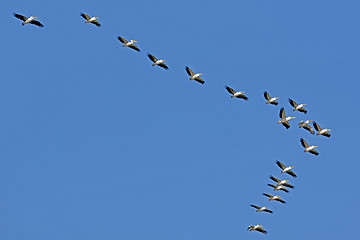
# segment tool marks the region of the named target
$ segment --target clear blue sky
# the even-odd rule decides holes
[[[360,38],[360,1],[311,0],[183,1],[3,1],[0,11],[2,32],[0,40],[0,239],[13,240],[101,240],[151,240],[290,239],[344,239],[355,239],[358,235],[360,205],[358,137],[360,133],[357,123],[360,116],[358,106]],[[297,187],[289,193],[280,193],[288,203],[268,202],[262,192],[275,193],[267,186],[269,174],[286,179],[275,164],[276,159],[294,167],[299,178],[290,181]],[[322,126],[333,130],[331,139],[312,135],[295,125],[302,119],[315,120]],[[46,26],[41,29],[33,25],[21,26],[21,22],[12,16],[13,12],[36,16]],[[290,114],[297,117],[289,130],[276,123],[281,105]],[[149,52],[168,60],[169,72],[153,66],[145,55]],[[115,37],[119,35],[139,41],[140,53],[122,47]],[[188,79],[184,69],[186,65],[201,73],[206,82],[203,86]],[[225,84],[245,92],[249,98],[248,102],[231,98],[224,88]],[[307,105],[308,114],[294,113],[286,100],[290,97]],[[318,147],[319,157],[304,153],[299,141],[301,137]],[[83,22],[80,11],[100,17],[101,28]],[[266,236],[245,230],[249,224],[262,224],[270,233]],[[279,98],[279,106],[264,105],[263,90]],[[250,204],[267,205],[275,214],[257,214]]]

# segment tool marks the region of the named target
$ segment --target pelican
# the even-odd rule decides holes
[[[140,52],[140,50],[134,43],[138,42],[134,40],[130,40],[130,42],[125,39],[125,38],[118,36],[117,39],[122,43],[124,44],[122,46],[124,47],[128,47],[133,49],[139,52]]]
[[[94,24],[98,27],[99,27],[102,25],[96,20],[100,18],[98,17],[90,17],[86,14],[85,13],[81,13],[81,16],[86,20],[88,20],[84,22],[86,23],[90,23]]]
[[[319,155],[319,153],[314,149],[319,146],[311,146],[302,138],[301,137],[300,141],[302,145],[305,149],[304,152],[309,152],[315,155]]]
[[[251,205],[251,207],[253,207],[257,209],[256,212],[260,212],[264,211],[265,212],[272,213],[274,212],[268,209],[268,208],[264,206],[265,207],[260,207],[256,205]]]
[[[315,122],[313,124],[314,128],[318,131],[317,135],[322,135],[328,137],[332,136],[331,135],[328,131],[332,131],[329,129],[324,129],[320,127],[320,125]]]
[[[189,81],[190,80],[194,80],[202,84],[204,84],[205,81],[201,78],[199,77],[204,74],[200,73],[196,73],[196,74],[187,66],[185,67],[186,71],[190,77]]]
[[[299,126],[299,128],[303,128],[308,131],[312,134],[313,134],[315,133],[313,129],[310,125],[307,124],[311,122],[314,120],[305,120],[307,121],[302,121],[298,124]]]
[[[288,121],[297,117],[286,117],[284,108],[281,108],[280,111],[279,115],[281,119],[282,120],[278,121],[278,124],[283,123],[281,124],[287,128],[287,129],[290,128],[290,125]]]
[[[251,225],[246,229],[252,231],[256,231],[260,232],[264,234],[267,234],[267,231],[262,228],[262,225],[254,225],[256,226]]]
[[[232,94],[231,98],[237,97],[238,98],[245,99],[243,100],[248,100],[248,98],[242,93],[246,93],[244,91],[240,91],[236,92],[235,90],[228,86],[225,86],[226,90],[231,94]]]
[[[283,186],[282,185],[278,185],[268,184],[268,186],[272,187],[274,191],[280,190],[288,193],[289,191]]]
[[[168,70],[168,66],[164,63],[166,60],[159,60],[154,56],[150,54],[147,55],[152,62],[153,62],[152,66],[158,65],[159,66],[167,70]]]
[[[307,112],[307,110],[302,107],[308,104],[298,104],[293,100],[289,98],[289,103],[292,104],[290,105],[294,107],[293,111],[297,111],[302,112],[306,114]]]
[[[269,104],[278,105],[278,102],[276,100],[280,98],[278,97],[271,97],[268,92],[265,91],[264,94],[265,99],[267,100],[266,104]]]
[[[294,186],[288,183],[290,181],[286,180],[281,180],[272,176],[270,176],[270,179],[276,182],[277,182],[277,186],[281,186],[282,185],[290,188],[294,188]]]
[[[38,21],[33,19],[37,19],[39,17],[35,17],[31,16],[28,18],[22,15],[15,13],[13,13],[14,16],[19,19],[23,21],[22,26],[24,26],[24,25],[29,23],[32,24],[36,25],[40,27],[45,27]]]
[[[268,197],[269,199],[269,201],[276,200],[274,201],[278,201],[285,204],[286,202],[282,199],[281,198],[281,197],[277,195],[275,196],[265,193],[263,193],[263,195]]]
[[[282,169],[281,173],[286,173],[290,175],[295,178],[297,177],[295,173],[291,170],[291,169],[295,168],[292,166],[286,167],[284,164],[279,161],[276,161],[276,164]]]

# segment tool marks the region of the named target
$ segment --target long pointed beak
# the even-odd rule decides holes
[[[329,131],[331,131],[331,129],[326,129]]]

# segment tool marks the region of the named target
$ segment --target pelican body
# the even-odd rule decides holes
[[[231,88],[232,87],[226,86],[225,85],[226,90],[231,94],[232,94],[231,98],[235,98],[233,97],[240,98],[246,100],[248,100],[247,96],[246,96],[242,93],[246,93],[243,91],[238,91],[238,92]]]
[[[81,13],[81,16],[86,20],[85,23],[91,23],[97,26],[98,27],[99,27],[102,25],[96,20],[100,18],[98,17],[91,17],[84,13]]]
[[[34,19],[38,19],[38,17],[31,16],[28,18],[20,14],[14,13],[13,14],[14,16],[19,19],[23,21],[22,26],[23,26],[30,23],[31,24],[32,24],[36,25],[40,27],[45,27],[38,21]]]
[[[291,169],[295,168],[293,166],[289,166],[289,167],[286,166],[282,163],[280,161],[276,161],[276,164],[282,169],[281,173],[286,173],[295,178],[297,177],[295,173],[291,170]]]
[[[148,54],[148,58],[153,62],[152,66],[154,66],[158,65],[158,66],[163,68],[167,70],[168,70],[168,66],[164,63],[166,60],[161,60],[163,59],[158,60],[154,55],[150,54]]]
[[[304,148],[304,152],[308,152],[315,155],[319,155],[319,153],[314,149],[319,146],[313,146],[315,145],[310,146],[302,137],[300,140],[300,141],[302,145],[305,149]]]
[[[140,50],[134,43],[138,42],[134,40],[131,40],[129,41],[122,37],[119,36],[117,37],[120,42],[123,43],[122,47],[128,47],[133,49],[139,52],[140,52]]]
[[[305,114],[307,113],[307,110],[304,108],[303,107],[308,104],[299,104],[295,101],[289,98],[289,103],[292,104],[290,105],[294,107],[293,111],[297,111],[302,112]]]
[[[268,232],[262,228],[262,225],[254,225],[256,226],[251,225],[246,229],[250,231],[250,232],[253,231],[257,231],[262,233],[265,234]]]
[[[281,200],[281,196],[275,195],[275,196],[265,193],[262,194],[270,199],[267,200],[272,201],[278,201],[285,204],[286,203],[282,198]]]
[[[328,137],[332,136],[331,135],[331,134],[328,132],[332,130],[328,129],[324,129],[320,127],[320,125],[315,122],[313,124],[314,128],[318,131],[317,135],[322,135]]]
[[[264,211],[265,212],[272,213],[274,212],[268,209],[268,208],[264,206],[262,207],[255,205],[251,205],[249,206],[253,207],[257,209],[256,212],[263,212]]]
[[[278,97],[271,97],[268,92],[265,91],[264,94],[265,99],[267,100],[266,104],[269,104],[278,105],[278,102],[276,100],[280,98]]]
[[[196,75],[187,65],[185,69],[186,71],[190,77],[189,80],[194,80],[202,84],[206,83],[205,82],[202,78],[199,77],[204,74],[200,73],[196,73]]]
[[[281,118],[279,122],[278,120],[278,124],[280,124],[280,123],[288,129],[289,127],[290,129],[290,123],[288,122],[292,119],[297,118],[295,117],[290,117],[290,116],[288,117],[286,116],[284,108],[281,108],[280,110],[279,117]]]

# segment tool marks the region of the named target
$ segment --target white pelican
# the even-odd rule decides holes
[[[300,141],[302,145],[305,149],[304,152],[309,152],[315,155],[319,155],[319,153],[314,149],[319,146],[311,146],[302,138],[301,137]]]
[[[288,121],[297,117],[286,117],[284,108],[281,108],[280,111],[279,115],[281,119],[282,120],[278,121],[278,124],[283,123],[281,124],[287,128],[287,129],[290,128],[290,125]]]
[[[262,233],[265,234],[268,232],[262,228],[262,225],[254,225],[256,226],[251,225],[246,229],[252,231],[257,231]]]
[[[307,112],[307,110],[302,107],[308,104],[298,104],[293,100],[289,98],[289,103],[292,104],[290,105],[294,107],[293,111],[297,111],[302,112],[306,114]]]
[[[14,16],[19,19],[23,21],[22,26],[24,26],[24,25],[29,23],[32,24],[36,25],[40,27],[45,27],[38,21],[33,19],[37,19],[37,17],[30,16],[29,18],[26,17],[22,15],[15,13],[13,13]]]
[[[186,71],[190,77],[189,81],[190,80],[194,80],[202,84],[204,84],[205,81],[201,78],[199,77],[204,74],[200,73],[196,73],[196,74],[187,66],[185,67]]]
[[[287,188],[282,185],[278,185],[268,184],[268,186],[272,187],[274,191],[280,190],[286,192],[290,192],[286,189]]]
[[[269,201],[276,200],[274,201],[278,201],[282,203],[287,203],[282,199],[281,198],[281,197],[277,195],[275,196],[265,193],[263,193],[263,195],[268,197],[269,199]]]
[[[331,135],[328,131],[332,131],[329,129],[324,129],[320,127],[320,125],[315,122],[313,124],[314,128],[318,131],[317,135],[322,135],[328,137],[332,136]]]
[[[246,93],[242,91],[240,91],[236,92],[235,90],[228,86],[225,86],[226,90],[231,94],[232,94],[231,98],[237,97],[238,98],[245,99],[243,100],[248,100],[248,98],[242,93]]]
[[[286,180],[281,180],[272,176],[270,176],[270,179],[278,183],[277,184],[278,186],[282,186],[281,185],[291,188],[294,188],[294,186],[288,183],[290,181]]]
[[[153,62],[152,66],[158,65],[158,66],[163,68],[167,70],[168,70],[168,66],[164,63],[166,60],[159,60],[154,56],[150,54],[147,55],[152,62]]]
[[[266,104],[269,104],[278,105],[278,102],[276,100],[280,98],[278,97],[271,97],[268,92],[265,91],[264,94],[265,99],[267,100]]]
[[[98,27],[99,27],[102,25],[96,20],[100,18],[98,17],[90,17],[86,14],[85,13],[81,13],[81,16],[86,20],[88,20],[84,22],[86,23],[90,23],[94,24]]]
[[[134,40],[130,40],[130,42],[125,39],[125,38],[118,36],[117,39],[122,43],[124,44],[122,46],[124,47],[128,47],[133,49],[139,52],[140,52],[140,50],[134,43],[138,42]]]
[[[307,121],[302,121],[298,124],[299,126],[299,128],[303,128],[308,131],[312,134],[313,134],[315,133],[313,129],[310,125],[307,124],[311,122],[314,120],[305,120]]]
[[[257,209],[256,212],[260,212],[264,211],[265,212],[272,213],[274,212],[268,209],[268,208],[264,206],[265,207],[260,207],[256,205],[251,205],[251,207],[253,207]]]
[[[290,175],[295,178],[297,177],[295,173],[291,170],[291,169],[295,168],[292,166],[286,167],[284,164],[279,161],[276,161],[276,164],[282,169],[281,173],[286,173]]]

